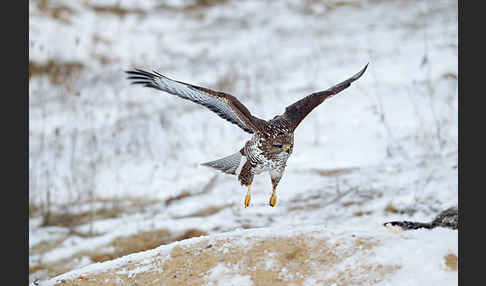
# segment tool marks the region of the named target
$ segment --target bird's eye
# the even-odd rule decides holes
[[[273,145],[276,147],[281,148],[284,146],[281,144],[277,144],[279,145]]]

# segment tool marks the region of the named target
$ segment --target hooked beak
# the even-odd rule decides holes
[[[292,146],[288,145],[285,145],[284,150],[285,152],[290,153],[290,147]]]

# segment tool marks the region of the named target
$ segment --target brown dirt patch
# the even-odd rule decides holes
[[[45,63],[40,63],[33,61],[29,61],[29,79],[32,77],[45,75],[49,77],[50,82],[54,85],[59,85],[63,83],[68,79],[79,73],[84,67],[83,63],[77,62],[63,62],[55,60],[50,59]]]
[[[458,269],[458,257],[454,254],[449,254],[444,257],[445,261],[445,265],[447,266],[448,270],[453,271],[457,271]]]
[[[42,226],[62,226],[71,228],[94,221],[104,219],[114,218],[124,214],[143,211],[149,206],[157,203],[160,201],[153,199],[145,199],[133,197],[126,197],[128,198],[114,200],[98,199],[93,200],[92,203],[102,203],[104,206],[91,211],[85,211],[77,213],[72,212],[70,205],[61,205],[57,207],[60,209],[66,209],[67,211],[58,212],[51,210],[44,210],[48,207],[44,205],[38,206],[32,205],[29,205],[29,210],[31,217],[35,217],[37,215],[43,215]],[[82,236],[78,233],[75,234]]]
[[[214,206],[203,209],[195,212],[191,214],[184,216],[180,216],[176,218],[196,217],[204,217],[212,215],[217,213],[223,210],[223,209],[230,208],[234,206],[234,203],[230,204],[228,204],[221,206],[218,207]]]
[[[149,10],[145,10],[136,8],[125,8],[118,5],[97,5],[85,4],[85,8],[86,7],[92,10],[97,13],[112,15],[123,17],[127,15],[136,15],[143,16],[150,12],[163,11],[163,10],[176,11],[197,11],[217,5],[223,4],[229,1],[227,0],[197,0],[192,4],[186,6],[182,8],[177,8],[169,6],[164,3],[158,5]]]
[[[42,254],[54,249],[66,239],[68,237],[63,237],[61,238],[49,241],[42,241],[31,248],[29,250],[29,254],[31,253]]]
[[[347,207],[355,205],[359,206],[363,205],[364,202],[360,201],[346,201],[348,202],[344,202],[341,204],[343,207]]]
[[[338,169],[319,169],[313,170],[317,173],[322,176],[331,177],[339,176],[341,175],[348,174],[357,170],[359,168],[340,168]]]
[[[358,216],[358,217],[372,214],[373,213],[370,209],[370,211],[358,211],[353,213],[353,216]]]
[[[168,206],[174,202],[177,201],[182,200],[184,199],[192,196],[196,194],[193,194],[189,191],[186,190],[175,196],[170,197],[165,201],[165,205]]]
[[[456,79],[457,81],[457,75],[454,73],[452,73],[448,72],[450,73],[445,73],[441,75],[442,78],[449,79]]]
[[[121,17],[123,17],[129,14],[141,15],[145,15],[146,13],[147,12],[141,9],[127,9],[116,5],[110,6],[103,6],[91,5],[87,4],[86,7],[92,9],[94,12],[99,13],[115,15]]]
[[[92,251],[82,251],[75,254],[69,258],[63,259],[54,263],[42,263],[29,265],[29,275],[40,270],[47,270],[50,277],[53,277],[69,271],[77,267],[76,260],[85,257],[89,257],[92,262],[102,262],[112,260],[130,254],[155,248],[159,246],[186,239],[206,235],[206,232],[196,229],[191,229],[180,235],[175,235],[164,229],[142,232],[129,236],[116,238],[109,244]],[[61,243],[65,238],[62,238],[55,242],[42,242],[35,246],[34,250],[40,253],[43,253],[55,248],[57,242]],[[71,282],[75,284],[65,284],[68,285],[81,285],[78,283],[93,282],[85,277],[82,279],[72,281]],[[109,250],[111,246],[113,250]]]
[[[44,0],[40,0],[37,5],[40,11],[57,20],[65,24],[71,24],[71,20],[70,20],[75,13],[75,11],[67,6],[56,4],[48,3],[53,1]]]
[[[141,232],[130,236],[120,237],[113,240],[107,247],[113,246],[115,251],[106,251],[106,246],[95,251],[78,253],[76,256],[88,256],[93,262],[101,262],[115,259],[129,254],[148,250],[177,241],[183,240],[189,238],[202,236],[207,234],[206,232],[195,229],[191,229],[179,236],[175,236],[166,229]]]
[[[412,215],[418,210],[412,207],[402,208],[403,209],[398,208],[391,203],[390,201],[385,207],[384,210],[385,213],[399,214],[403,214]]]
[[[391,202],[387,204],[384,210],[386,212],[395,214],[400,213],[399,209],[397,208],[391,203]]]
[[[255,285],[302,285],[306,278],[318,272],[327,272],[348,257],[355,255],[366,257],[372,254],[372,249],[380,242],[370,238],[355,238],[345,243],[331,243],[325,238],[314,238],[303,235],[294,237],[259,239],[252,238],[247,247],[242,243],[232,243],[232,239],[224,239],[211,243],[207,239],[190,245],[176,246],[172,249],[170,257],[155,256],[151,263],[153,269],[130,276],[125,274],[116,274],[116,272],[125,273],[137,265],[131,264],[106,272],[77,278],[56,285],[96,285],[96,281],[103,281],[103,285],[170,285],[178,286],[187,285],[203,285],[208,283],[208,276],[213,268],[222,263],[240,275],[249,276]],[[371,284],[380,282],[399,268],[395,266],[390,266],[363,264],[352,268],[348,271],[342,271],[325,281],[336,281],[340,285],[354,285],[366,282]],[[244,241],[246,238],[236,238]]]
[[[119,207],[111,207],[109,208],[102,208],[98,210],[90,212],[91,211],[86,211],[78,214],[72,213],[54,213],[52,212],[48,215],[44,216],[43,222],[41,226],[54,226],[73,227],[101,219],[114,218],[123,213],[124,211]]]
[[[323,285],[338,285],[342,286],[361,285],[370,285],[377,284],[384,280],[388,276],[389,276],[401,268],[399,266],[395,266],[373,265],[367,264],[354,267],[348,268],[338,273],[338,275],[334,278],[323,281],[318,281],[323,283]]]
[[[218,5],[223,5],[229,1],[227,0],[197,0],[190,4],[191,5],[186,5],[183,7],[178,7],[170,6],[166,4],[163,2],[152,9],[157,10],[166,10],[170,11],[189,12],[196,12]]]

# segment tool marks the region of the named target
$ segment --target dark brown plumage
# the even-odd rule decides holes
[[[345,89],[362,76],[368,65],[366,65],[361,71],[348,79],[324,91],[313,93],[287,107],[284,113],[267,121],[253,116],[247,108],[235,97],[226,93],[212,90],[202,87],[170,79],[156,72],[152,73],[137,69],[127,72],[133,84],[139,84],[170,93],[202,105],[208,108],[222,118],[238,126],[245,131],[254,135],[246,143],[241,150],[229,156],[215,161],[204,163],[202,165],[214,168],[229,174],[236,175],[240,183],[248,187],[248,192],[245,198],[245,208],[250,204],[250,188],[255,174],[268,171],[272,180],[273,192],[269,202],[272,207],[276,205],[276,188],[284,172],[287,161],[293,150],[293,133],[302,120],[315,108],[325,100]]]

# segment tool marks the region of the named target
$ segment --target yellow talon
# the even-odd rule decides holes
[[[245,208],[248,207],[250,203],[251,197],[248,193],[245,197],[244,206]]]
[[[274,207],[276,205],[277,197],[275,193],[276,192],[273,192],[270,198],[269,202],[270,206]]]
[[[246,196],[245,197],[244,206],[245,208],[249,206],[250,204],[251,199],[250,190],[250,186],[248,186],[248,191]]]

